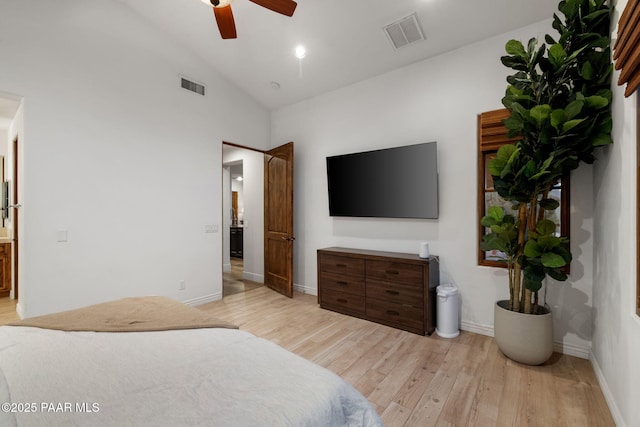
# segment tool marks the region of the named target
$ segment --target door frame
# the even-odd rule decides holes
[[[221,145],[225,146],[225,145],[255,152],[260,153],[266,158],[268,155],[267,153],[275,149],[263,150],[252,147],[242,145],[223,140]],[[291,280],[290,286],[292,291],[293,285],[293,265],[294,259],[293,255],[293,251],[291,248],[291,252],[290,261],[291,267],[290,272]],[[265,246],[263,256],[263,266],[267,257],[267,249]],[[263,279],[265,286],[266,284],[266,265],[263,274]],[[291,209],[291,224],[293,224],[293,209]],[[223,219],[225,214],[224,207],[220,207],[223,211]],[[293,230],[291,230],[291,239],[292,237],[291,243],[293,240]],[[223,236],[222,240],[222,244],[225,245],[225,241]],[[224,185],[224,180],[222,180],[221,185]],[[224,263],[224,255],[223,256],[222,263]],[[220,173],[225,173],[222,169]],[[263,187],[264,185],[264,178],[263,180]],[[222,253],[224,254],[224,247]],[[293,182],[293,177],[291,177],[291,178]],[[290,297],[292,295],[286,295]],[[293,143],[288,143],[287,145]],[[224,194],[224,187],[223,192]],[[264,205],[264,199],[263,202]],[[264,218],[264,212],[263,215]]]

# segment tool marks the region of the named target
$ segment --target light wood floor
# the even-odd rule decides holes
[[[315,296],[296,293],[292,300],[263,287],[234,295],[199,307],[221,318],[238,324],[242,329],[270,340],[299,355],[331,370],[352,384],[373,403],[387,427],[402,426],[479,426],[602,427],[615,426],[589,361],[556,353],[545,365],[534,367],[520,365],[505,358],[498,350],[492,338],[463,331],[458,338],[445,340],[435,336],[425,337],[320,309]],[[16,301],[3,297],[0,301],[0,325],[18,319],[15,309]]]
[[[17,300],[6,297],[2,297],[0,300],[0,325],[19,320],[19,317],[16,312],[16,308]]]
[[[232,257],[230,260],[231,266],[230,271],[223,273],[223,297],[230,296],[239,293],[254,289],[263,285],[263,284],[245,279],[243,277],[243,260],[241,259]]]
[[[455,339],[442,339],[436,336],[425,337],[320,309],[315,296],[296,294],[291,300],[263,287],[198,307],[235,323],[242,329],[270,340],[299,355],[331,370],[352,384],[373,403],[387,427],[400,426],[577,426],[615,426],[589,361],[556,353],[547,364],[536,367],[520,365],[505,358],[497,348],[492,338],[465,332]]]

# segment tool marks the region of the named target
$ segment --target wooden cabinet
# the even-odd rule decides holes
[[[232,226],[230,229],[230,257],[243,258],[243,227],[238,227]]]
[[[10,295],[12,279],[11,247],[11,243],[0,243],[0,297],[5,297]]]
[[[318,300],[322,308],[361,318],[423,335],[432,333],[435,329],[436,288],[439,283],[439,257],[433,256],[428,259],[420,259],[418,255],[342,248],[335,247],[318,250]]]

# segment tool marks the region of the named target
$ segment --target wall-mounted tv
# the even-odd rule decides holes
[[[326,158],[330,215],[336,217],[420,218],[425,219],[438,219],[438,185],[437,146],[436,142],[425,143],[350,154],[331,156]]]

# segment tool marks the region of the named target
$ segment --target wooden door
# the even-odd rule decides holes
[[[265,285],[278,292],[291,298],[293,294],[293,230],[293,141],[284,145],[265,152],[264,176],[264,263]]]

